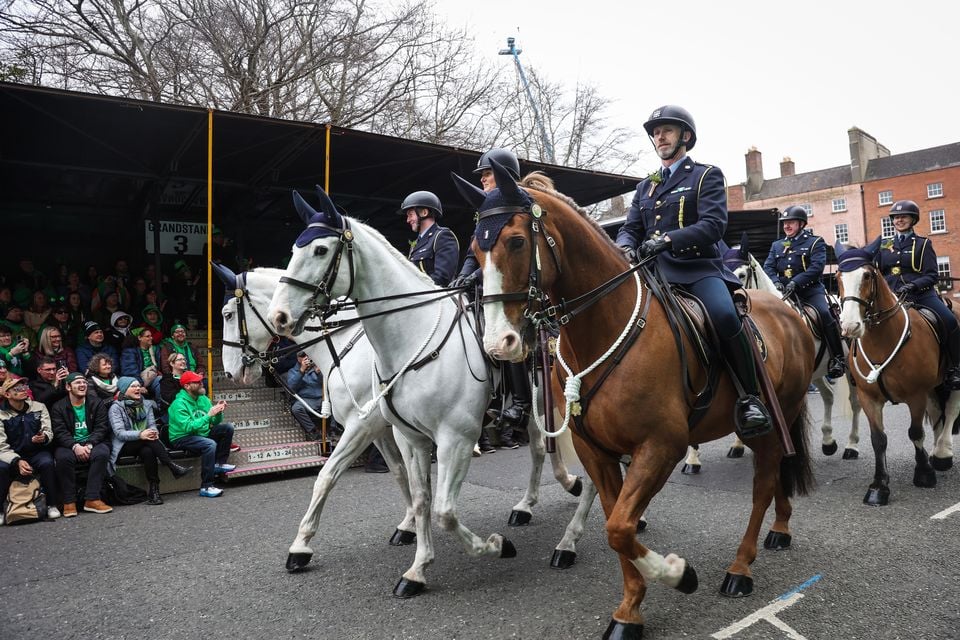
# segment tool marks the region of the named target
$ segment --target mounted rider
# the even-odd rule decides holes
[[[460,253],[459,243],[453,231],[446,227],[440,226],[437,222],[443,215],[441,203],[438,197],[430,191],[417,191],[408,195],[403,201],[398,213],[404,215],[407,223],[418,236],[412,245],[407,258],[426,274],[439,286],[445,286],[454,276]]]
[[[893,238],[884,239],[882,235],[864,247],[894,293],[917,306],[929,309],[938,315],[944,337],[943,344],[948,363],[944,382],[949,390],[960,390],[960,332],[957,319],[940,297],[936,288],[938,280],[937,257],[930,240],[915,233],[913,228],[919,222],[920,212],[918,205],[912,200],[901,200],[894,203],[889,212],[896,233]]]
[[[805,208],[794,205],[786,208],[779,217],[785,237],[772,243],[769,253],[763,265],[763,270],[771,279],[778,290],[783,293],[785,298],[795,295],[804,303],[814,308],[819,317],[824,339],[830,352],[827,374],[828,378],[839,378],[845,373],[845,367],[842,343],[837,322],[830,308],[821,279],[827,256],[825,243],[822,237],[813,234],[807,227],[808,218]]]
[[[514,436],[522,437],[528,423],[531,405],[531,388],[524,363],[504,363],[504,384],[509,387],[512,400],[511,405],[502,411],[496,419],[500,425],[500,440],[502,448],[517,449],[521,445],[514,440]],[[483,191],[489,193],[497,187],[496,180],[491,162],[495,162],[505,169],[515,181],[520,181],[520,168],[518,158],[514,152],[501,148],[493,148],[481,155],[474,173],[479,175]],[[468,251],[463,265],[458,276],[450,285],[470,287],[482,280],[482,272],[473,251]],[[492,452],[484,448],[481,442],[481,448],[486,452]]]
[[[762,435],[772,428],[771,417],[759,396],[759,387],[751,340],[734,305],[732,291],[740,288],[740,281],[723,264],[720,242],[728,221],[725,181],[721,169],[692,161],[686,154],[696,145],[697,137],[694,120],[688,111],[675,105],[667,105],[654,110],[644,125],[663,167],[649,176],[638,185],[625,223],[615,240],[631,261],[657,255],[656,266],[666,282],[683,287],[701,300],[706,308],[719,338],[719,349],[737,383],[739,396],[734,412],[737,431],[744,438]]]

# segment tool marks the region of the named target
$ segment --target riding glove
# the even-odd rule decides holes
[[[668,249],[669,247],[669,241],[662,237],[655,237],[647,240],[641,245],[639,253],[641,258],[644,259],[658,254]]]
[[[795,283],[791,281],[786,284],[783,288],[784,297],[788,297],[795,293],[797,287]]]
[[[907,282],[901,286],[898,293],[902,295],[912,295],[918,292],[918,286],[913,282]]]
[[[628,261],[632,264],[636,264],[637,260],[637,256],[636,252],[632,247],[625,245],[620,245],[619,247]]]
[[[478,269],[474,271],[466,274],[459,274],[450,284],[450,288],[471,288],[475,286],[481,275],[481,271]]]

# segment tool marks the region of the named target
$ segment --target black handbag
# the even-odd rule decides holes
[[[144,490],[134,485],[127,483],[123,478],[118,475],[114,475],[109,477],[105,478],[101,493],[103,500],[108,504],[112,506],[130,505],[142,503],[147,500],[148,496]]]

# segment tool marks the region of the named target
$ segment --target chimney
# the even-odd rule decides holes
[[[849,142],[851,175],[853,182],[862,182],[866,177],[869,161],[875,159],[887,157],[891,154],[888,149],[877,141],[873,136],[856,127],[851,127],[848,131],[848,138]]]
[[[780,173],[781,177],[787,177],[795,175],[795,165],[791,158],[785,156],[780,164]]]
[[[747,182],[747,191],[746,195],[748,199],[759,192],[763,184],[762,155],[760,151],[755,147],[751,147],[749,151],[745,154]]]

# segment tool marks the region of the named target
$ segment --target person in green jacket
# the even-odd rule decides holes
[[[236,469],[235,465],[227,464],[234,431],[233,424],[223,422],[223,413],[227,402],[221,401],[214,405],[206,395],[202,385],[203,377],[187,370],[180,378],[181,388],[168,409],[169,425],[169,439],[172,446],[201,456],[201,482],[200,497],[220,497],[224,490],[213,486],[215,475],[228,473]]]

